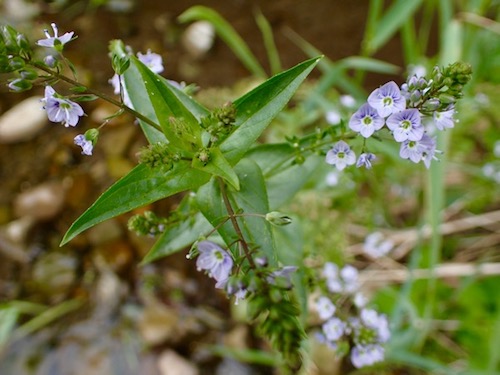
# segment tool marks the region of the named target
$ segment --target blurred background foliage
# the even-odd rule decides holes
[[[121,38],[137,51],[152,50],[164,56],[166,78],[198,85],[197,98],[211,108],[233,99],[267,77],[310,57],[325,54],[320,66],[265,135],[263,141],[286,142],[285,136],[307,134],[328,126],[325,115],[332,110],[347,120],[355,108],[340,104],[341,95],[351,95],[360,105],[371,90],[392,79],[401,84],[409,72],[462,60],[473,65],[473,79],[457,107],[459,123],[439,138],[441,160],[428,171],[399,158],[396,146],[378,145],[379,159],[370,172],[351,169],[335,175],[327,164],[313,169],[307,187],[282,208],[302,224],[292,242],[302,245],[306,265],[316,265],[326,260],[353,264],[365,274],[365,287],[378,309],[390,315],[393,335],[384,365],[357,374],[500,374],[500,197],[500,0],[293,1],[198,1],[166,2],[126,0],[58,1],[2,0],[1,23],[11,23],[35,42],[50,22],[56,22],[61,30],[74,30],[80,38],[68,48],[68,57],[76,64],[81,81],[110,93],[109,79],[113,74],[106,54],[109,39]],[[71,138],[55,127],[26,141],[2,144],[0,216],[1,231],[0,318],[0,374],[150,374],[193,373],[222,374],[273,373],[273,357],[247,327],[240,307],[229,306],[179,254],[143,267],[137,266],[151,243],[124,232],[126,219],[117,219],[60,249],[56,245],[73,219],[114,180],[136,163],[135,153],[144,142],[135,131],[125,130],[133,119],[125,118],[111,124],[95,157],[86,160],[71,148]],[[39,220],[29,215],[40,208],[19,209],[21,195],[55,180],[63,187],[65,197],[57,212]],[[397,245],[387,257],[372,259],[361,251],[364,237],[377,229]],[[311,342],[311,364],[305,374],[341,374],[338,363]],[[98,123],[111,110],[100,102],[87,105],[87,124]],[[0,91],[2,114],[31,94],[11,95],[4,86]],[[156,204],[153,209],[166,213],[179,202],[172,200]]]

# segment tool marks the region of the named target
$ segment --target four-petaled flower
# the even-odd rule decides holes
[[[408,140],[413,141],[417,141],[421,139],[424,133],[424,128],[421,123],[420,112],[416,109],[407,109],[393,114],[388,118],[386,122],[388,127],[393,133],[394,138],[398,142],[402,142]]]
[[[325,320],[326,320],[332,317],[336,310],[336,307],[335,307],[330,299],[324,296],[320,296],[316,302],[315,306],[320,319]]]
[[[333,148],[327,152],[326,157],[326,162],[331,165],[333,165],[339,170],[343,170],[346,166],[354,164],[356,161],[356,155],[344,141],[340,141],[335,144]]]
[[[74,143],[79,146],[82,147],[82,154],[87,155],[92,155],[93,147],[93,143],[92,141],[87,139],[84,134],[78,134],[74,139]]]
[[[58,29],[55,23],[50,23],[54,33],[54,36],[50,36],[49,31],[45,28],[44,32],[46,36],[46,39],[42,39],[36,42],[39,46],[55,48],[57,50],[61,51],[65,44],[72,40],[74,32],[68,32],[59,37],[58,33]]]
[[[62,122],[65,127],[72,126],[76,126],[80,117],[84,115],[84,111],[80,105],[68,99],[59,96],[51,86],[46,86],[45,91],[45,95],[41,102],[45,103],[43,108],[47,111],[48,119],[53,122]]]
[[[378,114],[382,117],[386,117],[394,113],[400,112],[406,108],[406,101],[401,92],[399,88],[395,82],[392,81],[385,84],[379,88],[374,90],[369,96],[367,100],[370,106],[377,110]]]
[[[446,128],[453,128],[455,122],[453,117],[455,112],[453,108],[446,111],[441,112],[435,111],[433,114],[433,118],[436,128],[442,131]]]
[[[423,160],[425,165],[429,169],[431,160],[436,159],[435,154],[437,152],[436,147],[436,143],[435,139],[428,136],[429,135],[424,134],[420,140],[416,141],[412,141],[408,140],[404,141],[401,145],[400,152],[400,156],[404,159],[410,159],[412,162],[417,163]]]
[[[338,340],[343,336],[346,326],[344,322],[340,319],[336,317],[332,317],[322,325],[322,329],[325,336],[327,340],[334,342]]]
[[[366,138],[370,137],[374,132],[381,129],[384,125],[384,119],[378,115],[377,110],[371,106],[367,103],[365,103],[353,114],[349,121],[349,128],[359,133]]]
[[[198,271],[205,270],[207,271],[209,276],[213,278],[217,281],[216,288],[224,288],[233,267],[233,259],[229,253],[216,244],[210,241],[201,241],[196,245],[200,254],[197,259],[196,264]]]

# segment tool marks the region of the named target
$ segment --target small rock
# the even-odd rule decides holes
[[[171,350],[167,350],[160,354],[158,361],[158,365],[161,375],[198,375],[199,373],[198,369],[191,363],[181,356],[175,352]]]
[[[59,252],[51,252],[40,257],[35,264],[32,275],[34,286],[39,290],[49,295],[52,301],[60,301],[66,294],[69,288],[73,286],[76,276],[77,260],[71,255]]]
[[[36,136],[46,125],[48,121],[46,112],[42,108],[41,97],[36,96],[27,99],[14,106],[0,117],[0,143],[13,143],[30,140]]]
[[[47,182],[25,191],[19,194],[14,200],[14,212],[17,217],[30,217],[36,220],[48,220],[54,218],[63,208],[65,197],[65,191],[62,184],[59,182]]]
[[[149,345],[157,345],[163,343],[168,340],[172,340],[177,336],[178,336],[179,316],[176,312],[157,301],[153,300],[147,302],[146,306],[143,313],[138,322],[139,331],[145,342]]]

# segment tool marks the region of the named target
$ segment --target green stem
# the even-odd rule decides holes
[[[221,178],[217,178],[219,184],[222,197],[229,217],[238,237],[238,240],[248,261],[251,268],[254,269],[258,269],[251,255],[251,251],[247,243],[244,238],[242,231],[236,218],[235,213],[232,207],[227,194],[225,184]]]
[[[30,61],[26,62],[34,67],[41,70],[58,79],[66,82],[74,86],[83,87],[87,93],[94,95],[120,108],[127,112],[161,132],[163,132],[161,126],[157,124],[147,117],[138,112],[122,103],[105,94],[87,87],[76,81],[63,75],[48,68],[41,63]]]

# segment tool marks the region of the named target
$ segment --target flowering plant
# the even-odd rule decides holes
[[[61,246],[98,223],[179,193],[185,193],[177,210],[165,219],[151,212],[131,217],[128,227],[139,234],[157,236],[157,241],[143,261],[149,262],[189,248],[188,259],[196,259],[196,268],[215,280],[215,286],[237,300],[247,300],[250,319],[258,320],[260,331],[282,355],[287,368],[294,372],[301,367],[303,342],[306,337],[304,322],[300,319],[301,305],[292,280],[304,268],[300,256],[293,259],[287,254],[281,226],[291,224],[291,218],[277,211],[309,180],[310,172],[326,161],[340,171],[353,166],[371,168],[376,156],[370,150],[371,140],[394,140],[400,144],[400,156],[415,163],[422,161],[428,167],[437,154],[433,133],[453,127],[454,102],[461,97],[462,86],[470,79],[470,67],[462,62],[435,69],[429,78],[412,76],[400,87],[392,81],[373,91],[346,124],[334,125],[301,138],[291,137],[287,143],[259,144],[257,140],[285,106],[321,58],[313,58],[274,76],[231,103],[210,111],[190,96],[189,88],[159,76],[163,69],[161,58],[150,51],[136,55],[119,40],[110,42],[111,63],[116,74],[110,81],[120,99],[108,97],[78,83],[72,64],[63,56],[64,46],[74,39],[72,32],[59,36],[57,26],[53,24],[54,36],[48,34],[36,44],[51,51],[43,60],[38,59],[24,35],[9,26],[3,26],[0,33],[0,72],[16,74],[9,84],[11,91],[24,91],[36,84],[46,85],[42,104],[50,121],[75,127],[85,110],[76,102],[101,98],[117,106],[117,115],[126,110],[136,117],[149,145],[141,151],[138,165],[101,195],[70,227],[62,240]],[[371,365],[384,359],[383,345],[390,337],[386,316],[366,307],[366,300],[359,292],[356,269],[348,265],[340,270],[333,263],[316,270],[320,295],[315,304],[321,324],[320,340],[344,356],[352,349],[350,357],[355,368]],[[74,139],[84,155],[91,155],[98,140],[99,129],[90,129]],[[57,93],[53,86],[63,82],[72,86],[72,97]],[[359,158],[349,143],[362,138]],[[73,79],[63,74],[66,67],[73,72]]]

